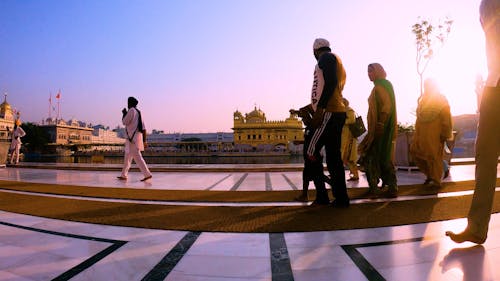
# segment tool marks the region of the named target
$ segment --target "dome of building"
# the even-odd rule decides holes
[[[236,110],[233,115],[233,119],[236,121],[243,122],[244,120],[242,113],[237,110]]]
[[[5,95],[4,100],[2,104],[0,104],[0,118],[6,119],[9,120],[14,120],[14,117],[12,109],[10,105],[7,101],[7,95]]]
[[[258,110],[255,106],[254,110],[249,113],[246,114],[246,117],[247,121],[251,121],[253,120],[258,121],[256,120],[264,121],[266,120],[265,113],[259,109]]]

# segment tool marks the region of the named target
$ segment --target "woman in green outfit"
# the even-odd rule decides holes
[[[397,182],[394,164],[393,164],[395,140],[397,129],[396,107],[394,91],[392,85],[386,78],[386,72],[380,64],[374,62],[368,66],[368,75],[370,80],[374,82],[374,86],[368,99],[369,106],[367,119],[368,133],[359,145],[359,151],[361,156],[360,161],[361,166],[364,167],[369,185],[369,193],[373,195],[377,195],[381,193],[381,188],[387,185],[387,197],[397,197]],[[382,185],[379,189],[378,185],[380,180],[382,180]]]

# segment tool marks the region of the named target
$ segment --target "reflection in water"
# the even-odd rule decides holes
[[[213,156],[201,157],[152,157],[144,156],[145,160],[148,164],[284,164],[303,163],[302,155],[295,155],[285,156],[279,155],[281,156],[262,156],[258,157],[254,156],[222,157]],[[92,157],[88,156],[36,156],[32,157],[26,157],[22,161],[29,162],[58,163],[94,163]],[[104,157],[104,164],[123,164],[123,157]]]
[[[492,276],[488,260],[484,247],[481,245],[474,245],[476,246],[465,248],[454,248],[446,255],[440,263],[443,273],[453,269],[460,270],[463,274],[463,281],[491,280]]]

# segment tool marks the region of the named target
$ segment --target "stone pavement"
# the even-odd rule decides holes
[[[483,246],[476,246],[470,243],[454,244],[444,234],[445,230],[461,231],[466,223],[465,219],[378,228],[335,231],[270,233],[226,233],[159,230],[99,225],[57,220],[0,211],[0,280],[241,280],[496,280],[500,280],[500,269],[497,265],[500,261],[500,214],[493,214],[490,226],[489,238]],[[132,171],[127,182],[116,180],[120,166],[85,164],[60,164],[54,165],[25,163],[19,167],[0,168],[0,180],[102,187],[122,187],[142,189],[201,190],[261,190],[288,190],[301,189],[301,165],[181,165],[151,165],[154,179],[141,183],[142,174]],[[450,181],[474,180],[474,164],[452,165]],[[398,184],[421,184],[425,178],[419,171],[398,170]],[[358,183],[348,182],[348,188],[367,187],[366,181],[363,175]],[[461,196],[465,194],[439,194],[435,196]],[[75,198],[78,200],[96,200],[96,198]],[[420,198],[405,198],[412,201]],[[189,204],[204,204],[202,201]]]

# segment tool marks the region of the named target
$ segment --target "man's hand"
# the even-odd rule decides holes
[[[122,112],[123,117],[122,118],[127,114],[127,110],[128,109],[124,108],[123,107]]]
[[[325,110],[322,108],[318,108],[314,113],[311,123],[311,127],[314,129],[318,128],[320,125],[322,123]]]

